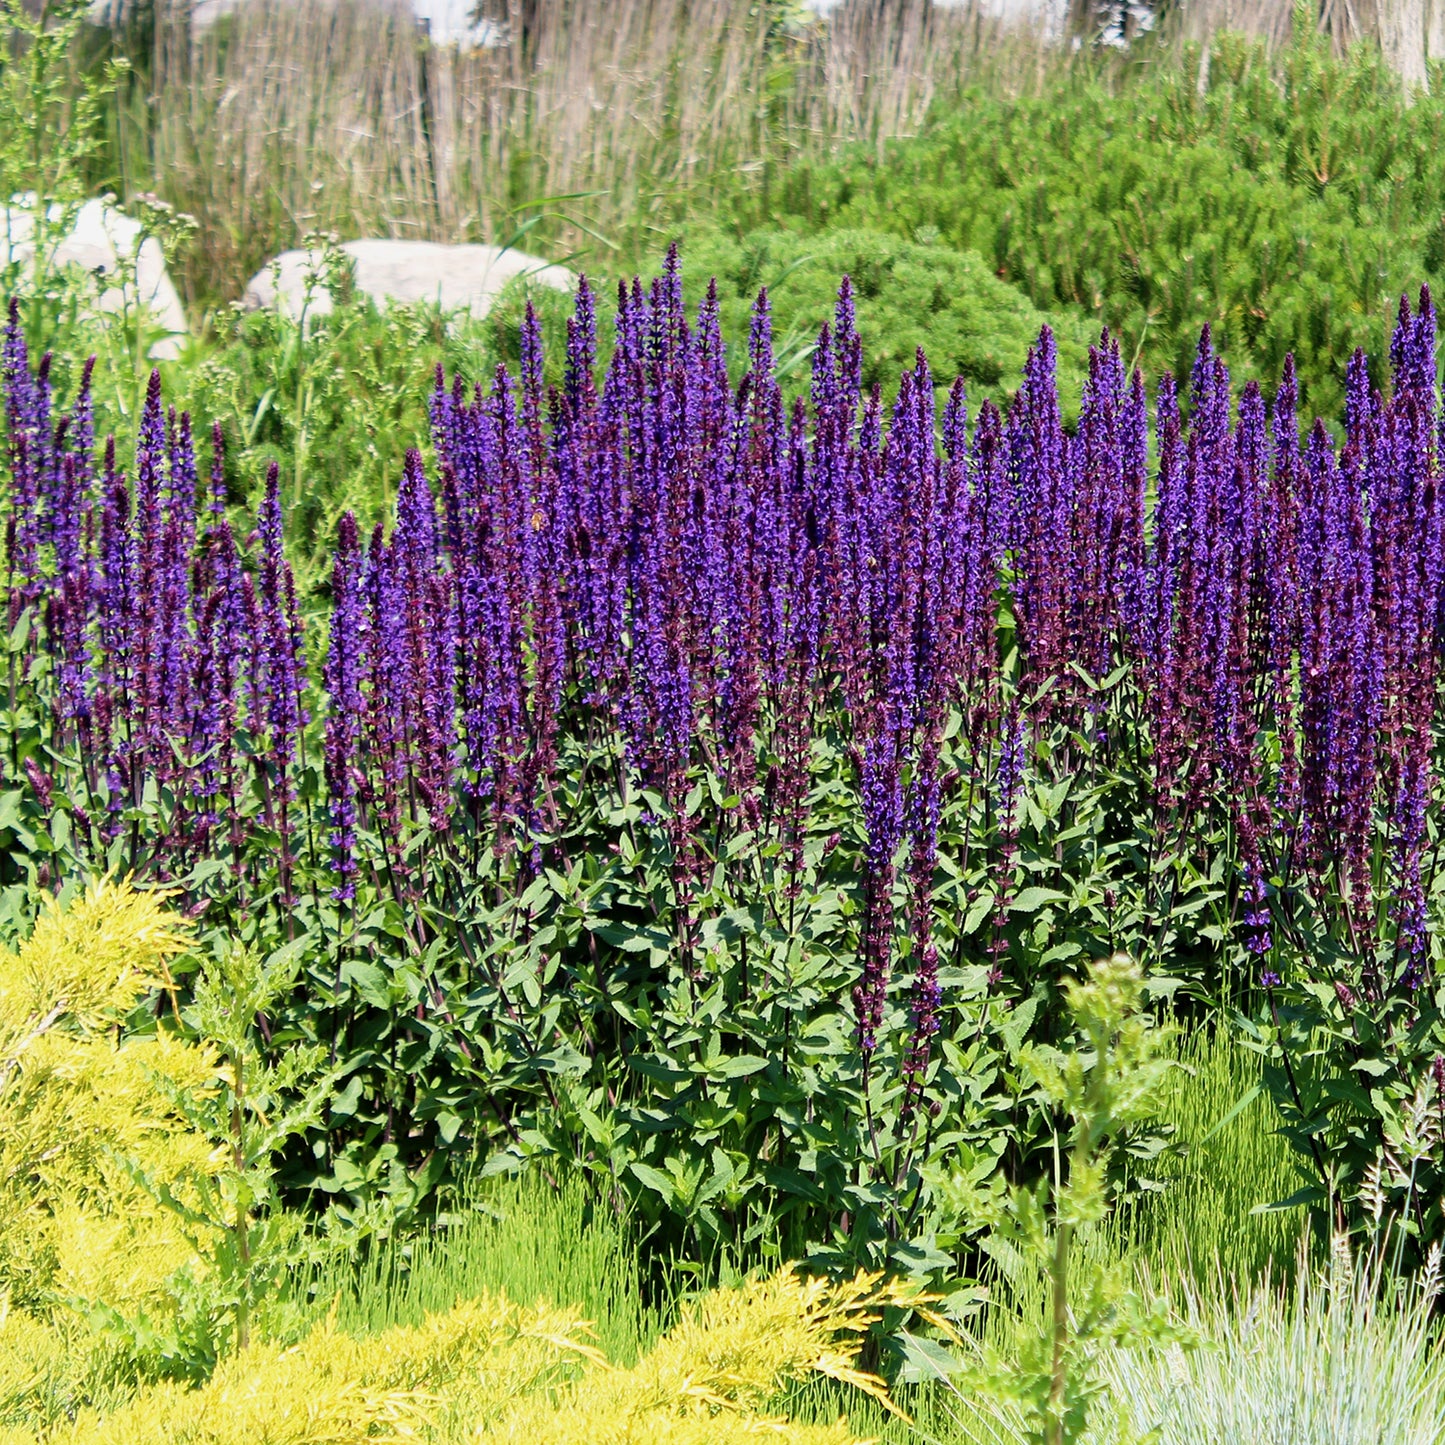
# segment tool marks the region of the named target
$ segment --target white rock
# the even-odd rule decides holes
[[[35,198],[31,195],[16,197],[10,206],[0,207],[0,268],[17,263],[47,273],[73,264],[96,277],[97,305],[101,311],[114,314],[133,310],[138,303],[148,309],[156,325],[168,334],[150,346],[149,356],[160,361],[178,358],[188,329],[186,313],[168,272],[160,244],[153,236],[142,239],[143,226],[103,200],[93,199],[80,206],[68,231],[63,230],[64,209],[52,204],[47,211],[47,228],[37,257]],[[107,284],[124,266],[135,271],[120,284]]]
[[[405,240],[374,239],[345,242],[339,247],[353,262],[356,288],[377,302],[435,302],[445,311],[467,310],[477,320],[486,315],[505,286],[518,275],[528,275],[541,284],[563,291],[572,291],[576,278],[569,270],[518,251],[486,245],[457,245]],[[308,318],[328,314],[333,304],[324,286],[314,285],[309,304],[306,300],[307,272],[319,267],[320,253],[299,250],[284,252],[254,276],[244,292],[243,303],[248,309],[278,307],[295,320],[305,305]]]

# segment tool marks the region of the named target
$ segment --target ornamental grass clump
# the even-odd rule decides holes
[[[1315,1270],[1302,1260],[1297,1282],[1287,1287],[1271,1283],[1203,1288],[1187,1280],[1175,1307],[1194,1337],[1194,1346],[1107,1352],[1100,1361],[1113,1409],[1100,1424],[1100,1443],[1148,1438],[1162,1445],[1188,1445],[1205,1439],[1217,1445],[1429,1445],[1445,1434],[1445,1371],[1439,1355],[1438,1321],[1433,1316],[1440,1284],[1436,1254],[1413,1286],[1395,1278],[1380,1257],[1354,1253],[1339,1239],[1328,1261]]]

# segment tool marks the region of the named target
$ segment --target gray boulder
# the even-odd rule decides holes
[[[486,245],[452,245],[419,241],[374,239],[345,242],[339,248],[352,262],[356,289],[378,302],[434,302],[447,312],[465,310],[478,320],[486,315],[508,282],[524,274],[542,285],[569,292],[576,283],[571,271],[518,251]],[[243,303],[248,309],[277,308],[295,320],[305,306],[308,319],[329,313],[333,302],[327,289],[313,281],[309,303],[307,299],[308,272],[314,276],[324,260],[319,252],[296,250],[281,254],[254,276],[244,292]]]
[[[37,239],[35,197],[27,194],[0,208],[0,270],[18,266],[32,281],[74,265],[93,279],[95,311],[134,317],[136,305],[146,307],[155,325],[166,334],[149,348],[150,359],[169,360],[178,357],[188,330],[186,312],[168,272],[162,248],[156,238],[144,235],[142,225],[105,200],[93,199],[80,206],[67,229],[64,210],[56,204],[47,209],[47,226]]]

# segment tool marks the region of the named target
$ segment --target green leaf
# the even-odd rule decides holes
[[[709,1067],[708,1073],[731,1079],[747,1077],[760,1072],[768,1067],[770,1060],[761,1056],[744,1054],[730,1057]]]
[[[894,1337],[901,1359],[898,1379],[904,1383],[916,1384],[931,1381],[947,1381],[967,1368],[966,1364],[938,1342],[927,1337],[915,1335],[906,1330],[899,1330]]]
[[[363,1091],[363,1080],[358,1073],[352,1076],[346,1087],[333,1097],[330,1104],[330,1112],[333,1117],[340,1118],[350,1117],[355,1114]]]
[[[378,965],[366,959],[352,958],[343,963],[341,977],[352,986],[365,1002],[376,1008],[386,1009],[391,1006],[392,999],[385,975]]]
[[[674,1202],[676,1193],[674,1180],[669,1175],[638,1161],[633,1161],[629,1166],[629,1171],[646,1187],[661,1196],[665,1204],[671,1206]]]
[[[963,937],[970,937],[995,909],[996,897],[991,891],[985,890],[973,901],[965,918],[962,928]]]
[[[1017,1005],[999,1026],[999,1030],[1011,1059],[1017,1057],[1024,1039],[1032,1025],[1039,1007],[1039,998],[1030,997]]]
[[[671,940],[658,929],[628,929],[612,923],[590,929],[596,936],[626,952],[633,953],[649,952],[658,948],[665,950],[670,947]]]
[[[1009,912],[1026,914],[1035,912],[1049,904],[1067,900],[1068,895],[1055,889],[1036,886],[1024,889],[1008,904]]]
[[[15,827],[22,817],[23,790],[15,789],[0,795],[0,829],[10,829]]]
[[[1250,1210],[1251,1214],[1262,1214],[1285,1211],[1305,1206],[1315,1207],[1325,1202],[1325,1191],[1319,1186],[1306,1186],[1281,1201],[1256,1205]]]
[[[1384,1061],[1377,1058],[1363,1057],[1354,1061],[1350,1066],[1353,1070],[1377,1078],[1386,1076],[1393,1072],[1391,1065]]]
[[[1259,1097],[1262,1091],[1261,1086],[1256,1084],[1247,1091],[1227,1112],[1198,1142],[1201,1147],[1206,1144],[1225,1129],[1247,1108]]]

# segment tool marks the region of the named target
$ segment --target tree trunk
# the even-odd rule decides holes
[[[1407,94],[1428,90],[1426,60],[1427,14],[1432,5],[1432,0],[1377,0],[1378,30],[1381,48],[1386,61],[1400,77]],[[1441,5],[1445,0],[1433,0],[1433,5]]]
[[[1426,58],[1433,63],[1445,62],[1445,0],[1428,0],[1428,13],[1426,29]]]

